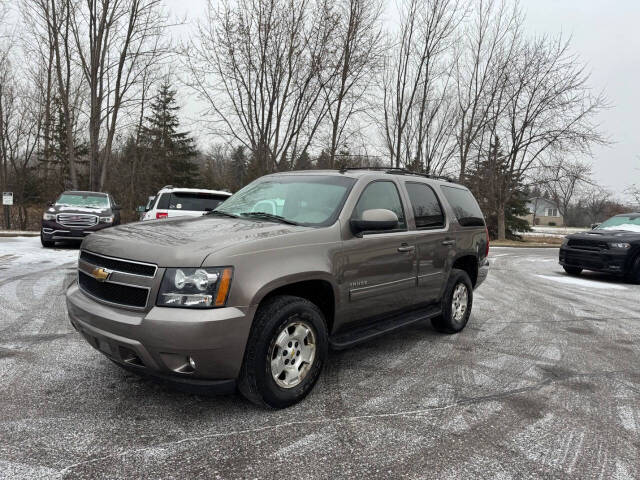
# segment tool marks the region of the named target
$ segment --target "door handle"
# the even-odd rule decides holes
[[[409,253],[414,251],[415,250],[415,246],[411,246],[404,244],[402,246],[398,247],[397,251],[401,253]]]
[[[444,240],[446,241],[442,241],[442,245],[447,246],[452,246],[456,244],[456,241],[454,240]]]

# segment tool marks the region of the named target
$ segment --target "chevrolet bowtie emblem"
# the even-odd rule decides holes
[[[97,281],[102,282],[107,281],[110,276],[112,272],[113,271],[103,268],[96,268],[92,270],[92,275]]]

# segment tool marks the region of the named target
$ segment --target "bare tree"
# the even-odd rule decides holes
[[[561,215],[566,217],[569,209],[569,206],[579,193],[581,189],[593,184],[592,179],[592,171],[591,166],[582,162],[573,160],[567,160],[563,158],[553,158],[548,161],[541,161],[539,178],[542,180],[542,187],[556,204]]]
[[[21,73],[18,68],[11,70],[7,64],[4,72],[0,73],[0,157],[3,167],[3,187],[9,179],[9,166],[13,175],[12,188],[17,201],[20,228],[25,229],[27,222],[27,199],[31,193],[29,189],[29,182],[40,142],[43,116],[42,103],[39,97],[41,90],[39,90],[40,82],[27,83],[23,81]]]
[[[631,184],[625,191],[633,200],[637,206],[638,205],[640,208],[640,185],[636,184]],[[640,156],[638,156],[637,159],[640,160]]]
[[[84,8],[75,8],[71,25],[78,57],[89,91],[89,166],[90,188],[97,190],[102,189],[106,180],[111,153],[121,111],[130,104],[138,102],[136,88],[145,78],[145,72],[169,52],[163,36],[167,22],[167,17],[162,8],[162,0],[86,0]]]
[[[452,59],[456,30],[465,14],[458,0],[406,0],[401,7],[401,18],[397,42],[385,65],[382,85],[384,118],[382,129],[392,165],[398,166],[405,165],[429,171],[434,158],[440,158],[440,170],[453,154],[450,140],[453,133],[453,122],[450,90],[452,74]]]
[[[476,6],[462,36],[461,51],[455,56],[457,112],[458,120],[456,137],[459,162],[459,176],[461,180],[465,177],[466,169],[469,159],[487,127],[487,123],[491,120],[490,115],[500,115],[500,111],[495,107],[505,81],[505,71],[513,61],[521,35],[523,16],[520,11],[518,2],[511,3],[506,0],[481,0]]]
[[[492,122],[489,134],[493,137],[498,136],[505,151],[507,167],[512,178],[516,181],[522,181],[544,154],[578,153],[589,154],[591,144],[605,142],[595,123],[595,116],[606,105],[602,95],[594,95],[587,85],[589,76],[584,67],[569,50],[569,43],[560,38],[552,39],[544,37],[522,43],[514,59],[498,103],[505,102],[503,107],[495,107],[501,114]],[[498,239],[505,239],[505,207],[514,194],[513,185],[505,185],[505,190],[501,196],[502,200],[498,213]]]
[[[206,19],[200,23],[198,37],[185,48],[185,61],[191,76],[189,83],[206,103],[213,132],[235,140],[250,150],[258,174],[289,168],[295,158],[309,147],[327,112],[327,103],[322,93],[336,73],[329,60],[331,41],[338,24],[337,19],[326,0],[241,0],[234,2],[222,1],[217,8],[210,0]]]
[[[627,188],[626,191],[632,198],[635,204],[639,206],[640,206],[640,186],[634,184]]]
[[[351,120],[369,106],[366,101],[366,93],[373,84],[377,71],[381,67],[383,56],[384,38],[381,22],[382,3],[378,0],[340,0],[335,7],[339,23],[333,38],[338,54],[333,68],[337,71],[333,81],[325,86],[325,90],[330,128],[329,167],[334,168],[336,153],[339,147],[353,131],[359,130],[358,126],[351,125]]]
[[[78,119],[78,101],[82,86],[81,77],[76,69],[76,54],[71,31],[75,5],[72,0],[23,0],[21,5],[26,25],[30,28],[31,38],[31,51],[38,51],[41,58],[46,59],[47,67],[44,129],[43,133],[47,143],[44,149],[46,155],[49,150],[50,129],[53,115],[52,105],[54,94],[64,119],[65,140],[67,156],[67,164],[72,188],[79,188],[76,157],[76,131]]]
[[[603,188],[597,185],[594,185],[587,189],[584,195],[581,203],[583,203],[585,207],[585,212],[587,215],[590,224],[595,224],[605,219],[609,205],[612,203],[612,197],[610,192]]]
[[[10,54],[13,49],[14,43],[13,32],[9,31],[8,24],[4,20],[9,14],[9,6],[8,2],[1,2],[0,5],[0,116],[0,185],[4,191],[7,187],[9,180],[9,167],[10,163],[9,158],[10,154],[9,150],[10,134],[10,121],[12,118],[12,107],[15,101],[15,91],[13,67]]]

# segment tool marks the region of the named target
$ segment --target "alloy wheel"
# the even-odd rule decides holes
[[[272,377],[278,386],[284,388],[293,388],[302,382],[312,367],[316,354],[316,338],[312,327],[304,321],[297,320],[289,323],[279,332],[270,350],[268,359],[270,363]]]

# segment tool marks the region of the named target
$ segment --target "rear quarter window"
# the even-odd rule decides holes
[[[441,190],[453,210],[458,222],[462,226],[484,226],[485,224],[482,212],[477,202],[469,190],[462,188],[442,185]]]
[[[168,209],[169,205],[169,202],[171,194],[167,193],[165,193],[160,196],[156,205],[156,209]]]
[[[212,210],[228,198],[225,196],[203,193],[181,192],[173,192],[170,196],[168,207],[168,209],[173,210],[204,211]]]

